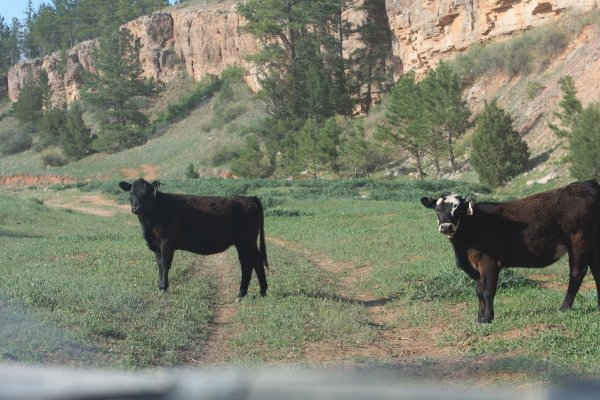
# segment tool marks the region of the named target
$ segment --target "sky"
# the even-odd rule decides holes
[[[25,11],[27,8],[28,0],[0,0],[0,14],[4,19],[6,23],[10,23],[15,17],[22,21],[25,17]],[[47,0],[32,0],[33,9],[37,10],[40,4],[44,2],[49,3],[51,2]]]
[[[25,17],[25,11],[27,8],[28,0],[0,0],[0,14],[4,19],[5,23],[9,24],[15,17],[22,21]],[[32,0],[33,9],[37,10],[42,3],[52,4],[52,1],[48,0]],[[170,1],[171,5],[174,1]],[[105,1],[111,1],[109,0],[102,0]]]

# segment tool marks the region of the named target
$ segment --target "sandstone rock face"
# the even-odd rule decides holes
[[[143,16],[124,25],[135,37],[139,38],[142,45],[140,58],[145,76],[163,82],[168,82],[179,78],[186,72],[193,80],[200,80],[207,74],[219,74],[229,65],[239,65],[249,71],[246,81],[253,90],[258,90],[257,80],[253,72],[253,67],[245,58],[259,49],[258,43],[251,35],[240,33],[238,29],[243,24],[243,20],[235,11],[237,1],[230,1],[207,6],[200,3],[194,6],[172,8],[171,12]],[[29,60],[21,63],[8,70],[8,93],[11,100],[17,100],[20,89],[28,76],[38,79],[40,69],[47,70],[55,104],[69,103],[77,99],[81,83],[80,68],[92,70],[90,55],[94,42],[90,41],[79,44],[69,51],[65,67],[60,52],[45,57],[41,60]]]
[[[93,47],[93,41],[86,41],[76,45],[65,54],[61,54],[61,52],[56,52],[43,58],[24,61],[10,68],[8,75],[8,92],[9,98],[13,101],[17,99],[20,91],[23,86],[28,79],[38,80],[42,69],[46,71],[48,75],[49,85],[52,92],[52,100],[54,105],[59,105],[75,101],[79,96],[79,89],[82,83],[81,68],[94,72],[90,61],[91,59],[90,55]]]
[[[395,80],[411,68],[422,74],[443,59],[452,57],[470,45],[531,28],[561,18],[569,8],[585,12],[597,7],[600,0],[386,0],[386,7],[393,41],[391,63]],[[239,65],[248,71],[246,81],[253,90],[259,89],[254,68],[245,58],[259,49],[259,43],[250,35],[238,31],[245,21],[236,12],[237,0],[225,0],[219,3],[208,5],[202,2],[189,6],[184,4],[169,8],[167,12],[141,17],[125,25],[143,44],[140,56],[145,76],[165,83],[178,78],[187,73],[193,80],[200,80],[207,74],[219,74],[229,65]],[[41,69],[47,70],[55,104],[69,103],[77,99],[81,83],[81,68],[88,70],[92,68],[90,56],[94,41],[77,44],[66,56],[56,53],[39,60],[25,61],[11,68],[8,75],[8,96],[15,101],[26,78],[30,73],[36,80]],[[362,23],[364,16],[360,10],[346,11],[346,19],[355,26]],[[353,37],[346,39],[345,51],[349,53],[362,44]]]
[[[456,51],[462,51],[472,44],[511,34],[553,21],[562,16],[569,10],[584,12],[598,6],[598,0],[386,0],[386,6],[393,36],[393,50],[395,79],[410,69],[414,69],[418,74],[422,74],[442,60],[454,56]]]

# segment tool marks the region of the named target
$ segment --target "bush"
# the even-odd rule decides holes
[[[193,163],[189,163],[187,167],[186,168],[185,174],[186,178],[191,179],[195,179],[199,178],[199,173],[197,172]]]
[[[19,129],[0,133],[0,152],[4,155],[10,155],[19,153],[27,150],[32,147],[32,136],[31,132],[26,129]]]
[[[45,167],[57,167],[67,165],[68,161],[60,152],[56,150],[50,150],[42,154],[42,161]]]
[[[240,154],[239,150],[231,148],[225,145],[216,148],[210,158],[210,164],[213,166],[219,166],[229,162],[233,159],[238,158]]]

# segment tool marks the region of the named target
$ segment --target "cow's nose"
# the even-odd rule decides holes
[[[454,227],[452,223],[441,223],[439,226],[439,231],[444,234],[447,234],[454,233]]]
[[[133,205],[131,209],[132,213],[137,214],[139,213],[139,208],[134,206]]]

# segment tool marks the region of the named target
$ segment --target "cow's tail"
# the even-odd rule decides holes
[[[262,204],[260,199],[256,198],[257,203],[259,208],[260,217],[259,226],[259,252],[261,261],[265,268],[269,270],[266,248],[265,240],[264,225],[264,212]]]

